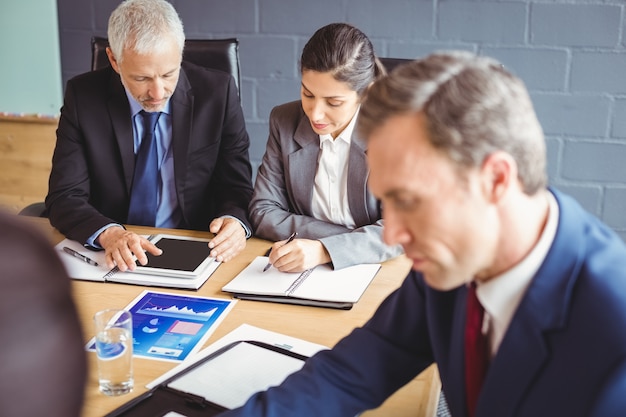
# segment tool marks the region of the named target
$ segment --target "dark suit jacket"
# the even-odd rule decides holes
[[[626,247],[618,236],[595,218],[587,213],[572,199],[555,192],[560,209],[559,224],[554,242],[514,315],[500,347],[489,368],[478,402],[476,417],[592,416],[597,417],[626,416]],[[437,362],[450,411],[454,417],[466,417],[464,381],[463,336],[467,287],[444,292],[434,290],[427,286],[419,273],[411,272],[402,285],[383,302],[371,320],[364,327],[356,329],[329,351],[323,351],[309,360],[301,372],[293,374],[281,386],[255,396],[242,409],[224,414],[228,416],[353,416],[362,410],[375,407],[433,362]]]
[[[366,159],[366,145],[356,134],[352,134],[348,164],[348,201],[350,212],[356,224],[355,229],[315,218],[312,213],[312,197],[320,150],[319,135],[314,132],[309,120],[302,109],[301,101],[295,101],[275,107],[270,114],[270,133],[262,163],[259,169],[250,206],[250,218],[257,236],[274,241],[285,239],[296,230],[299,238],[320,240],[329,253],[333,267],[337,269],[360,263],[382,262],[402,253],[401,246],[390,247],[383,242],[381,213],[379,205],[367,186],[369,171]]]
[[[52,417],[79,417],[81,409],[86,379],[86,356],[81,328],[71,294],[70,280],[50,243],[29,225],[24,225],[19,217],[0,214],[0,315],[0,333],[2,337],[0,352],[0,415],[7,417],[47,416]]]
[[[82,242],[103,226],[111,222],[126,223],[134,166],[133,137],[129,103],[118,74],[109,67],[78,76],[68,82],[59,124],[46,205],[51,224],[70,238]],[[248,152],[249,140],[235,84],[231,76],[219,71],[207,69],[183,62],[177,86],[171,98],[174,169],[176,191],[184,222],[178,228],[206,230],[212,218],[224,215],[232,215],[248,225],[247,208],[252,192],[251,169]]]

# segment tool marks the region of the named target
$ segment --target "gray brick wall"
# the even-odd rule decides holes
[[[529,89],[545,132],[548,146],[548,170],[551,184],[574,196],[583,206],[606,222],[626,240],[626,50],[626,5],[623,0],[391,0],[384,1],[375,0],[172,0],[183,20],[188,38],[237,37],[240,41],[240,56],[242,68],[242,104],[252,142],[251,157],[256,169],[264,152],[268,126],[267,119],[272,106],[299,98],[298,57],[305,42],[317,28],[330,22],[343,21],[355,24],[370,36],[379,56],[414,58],[439,49],[463,49],[497,58],[524,80]],[[89,39],[94,35],[106,35],[107,18],[119,0],[57,0],[59,20],[63,81],[90,68]]]

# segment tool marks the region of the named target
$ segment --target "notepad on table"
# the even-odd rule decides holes
[[[164,251],[161,256],[155,256],[148,254],[148,264],[144,266],[138,266],[135,271],[122,272],[115,268],[111,269],[106,267],[105,251],[93,251],[84,247],[78,242],[66,239],[55,246],[71,278],[83,280],[124,283],[137,285],[154,286],[189,289],[199,289],[220,264],[209,256],[208,239],[162,234],[144,236]],[[99,266],[90,265],[79,259],[62,252],[66,246],[96,261]]]
[[[235,297],[243,299],[346,309],[350,309],[360,298],[380,268],[381,264],[361,264],[341,269],[334,270],[328,265],[321,265],[300,273],[289,273],[281,272],[274,268],[263,271],[268,262],[268,256],[258,256],[232,280],[222,288],[222,291],[233,293]]]
[[[157,415],[165,417],[198,415],[211,416],[230,408],[241,406],[252,394],[280,384],[288,375],[300,369],[307,358],[328,347],[246,324],[243,324],[145,386],[150,390],[131,400],[105,416],[110,417]]]

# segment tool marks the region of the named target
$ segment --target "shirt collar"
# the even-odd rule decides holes
[[[128,100],[130,107],[131,113],[131,117],[134,117],[143,109],[137,100],[125,89],[125,90]],[[170,105],[171,101],[172,100],[168,99],[164,107],[161,111],[163,113],[170,114]]]
[[[509,324],[522,298],[539,268],[542,264],[553,242],[558,224],[559,212],[558,204],[552,193],[548,191],[547,195],[549,210],[546,224],[537,244],[525,258],[510,270],[483,283],[478,283],[477,290],[477,296],[491,320],[495,321],[495,325],[504,326],[501,330],[501,337]]]
[[[350,145],[352,134],[356,124],[356,120],[359,112],[360,106],[353,116],[351,120],[344,130],[343,130],[335,140],[341,140]],[[322,134],[324,135],[319,135],[320,139],[320,147],[322,147],[322,144],[326,141],[334,142],[331,134]]]

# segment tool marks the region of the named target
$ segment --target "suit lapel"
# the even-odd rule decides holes
[[[303,114],[294,135],[294,139],[300,148],[289,155],[289,165],[285,173],[290,176],[286,182],[295,185],[291,190],[295,202],[296,210],[306,215],[312,215],[311,206],[315,177],[320,149],[319,144],[319,136],[312,129],[308,120]]]
[[[130,193],[135,163],[134,152],[134,143],[132,123],[130,115],[130,107],[127,96],[118,74],[111,69],[111,75],[109,83],[109,88],[110,94],[107,103],[108,111],[120,154],[119,154],[122,164],[127,192]]]
[[[453,376],[447,379],[446,384],[443,388],[445,391],[449,409],[453,416],[467,417],[464,361],[464,331],[466,319],[466,311],[467,287],[464,287],[458,297],[451,331],[451,340],[450,344],[451,350],[446,371]]]
[[[353,133],[350,144],[350,150],[348,164],[348,202],[350,210],[356,225],[358,226],[372,223],[367,209],[375,209],[375,207],[369,207],[367,188],[367,181],[369,173],[365,154],[366,148],[365,143]]]
[[[289,166],[286,173],[292,178],[288,183],[295,184],[306,184],[305,188],[299,185],[291,190],[296,204],[302,213],[311,215],[311,202],[320,149],[319,142],[319,136],[312,129],[309,121],[303,114],[294,135],[294,140],[301,148],[289,155]],[[351,141],[348,165],[348,176],[349,180],[348,195],[348,202],[353,217],[357,226],[371,223],[369,212],[376,210],[375,201],[367,201],[367,181],[369,173],[365,154],[366,148],[365,143],[354,134]]]
[[[194,98],[192,93],[190,84],[183,69],[181,69],[177,86],[171,98],[172,142],[172,147],[174,162],[174,174],[176,186],[177,197],[181,208],[181,212],[185,213],[185,201],[183,197],[187,172],[187,152],[191,135],[191,131],[193,116],[193,106]]]
[[[572,291],[578,272],[584,248],[584,240],[574,225],[583,224],[581,219],[572,218],[576,215],[567,210],[568,206],[559,201],[560,210],[557,234],[547,256],[532,282],[514,315],[497,354],[490,366],[477,407],[477,416],[495,415],[500,416],[512,416],[524,398],[532,388],[533,380],[538,377],[549,358],[549,345],[545,335],[564,326],[567,318],[567,310],[571,301]],[[502,387],[502,381],[507,381],[506,387]]]

